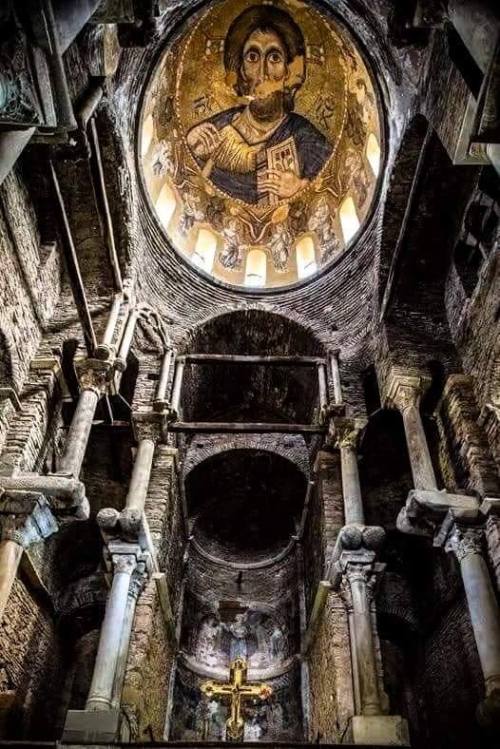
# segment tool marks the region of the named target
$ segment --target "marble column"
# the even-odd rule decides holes
[[[89,693],[85,707],[86,711],[99,711],[108,710],[112,708],[113,687],[120,651],[120,646],[127,609],[129,589],[132,575],[136,568],[140,550],[138,546],[135,553],[112,553],[113,575],[112,584],[101,629],[99,644]]]
[[[137,601],[147,579],[145,564],[140,562],[132,575],[123,625],[113,686],[112,699],[111,698],[112,707],[118,709],[121,703],[121,698],[126,671],[129,649],[131,635]]]
[[[343,552],[340,561],[343,573],[341,592],[347,607],[351,640],[353,671],[355,679],[355,690],[356,712],[360,715],[381,715],[383,711],[379,693],[378,678],[371,618],[371,603],[373,595],[375,553],[367,552]]]
[[[413,480],[415,489],[432,490],[437,488],[437,483],[419,408],[421,397],[425,389],[430,383],[429,379],[419,375],[391,374],[388,390],[388,399],[402,414]]]
[[[1,622],[14,582],[22,555],[24,550],[22,545],[10,538],[5,538],[0,541],[0,622]]]
[[[80,364],[77,368],[81,390],[77,406],[73,416],[66,440],[63,454],[59,463],[58,473],[79,477],[81,470],[96,409],[101,395],[105,387],[110,370],[110,365],[106,362],[89,359]]]
[[[483,529],[476,527],[466,526],[455,523],[446,545],[447,550],[454,552],[459,562],[477,648],[485,683],[485,699],[479,706],[477,712],[478,719],[482,724],[489,725],[493,724],[500,725],[500,609],[495,594],[486,562],[483,555]]]
[[[341,471],[345,525],[356,524],[364,525],[365,521],[361,491],[357,451],[359,436],[365,424],[364,420],[339,418],[334,420],[334,435],[336,444],[340,450],[341,462]]]
[[[133,523],[140,523],[144,509],[149,485],[155,450],[155,440],[152,429],[151,433],[146,436],[142,434],[139,440],[130,482],[126,498],[125,507],[121,514],[121,518],[122,522],[129,520]]]

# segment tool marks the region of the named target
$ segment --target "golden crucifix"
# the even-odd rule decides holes
[[[241,715],[242,702],[248,699],[255,699],[266,700],[271,696],[273,691],[270,685],[263,683],[247,683],[247,664],[244,658],[236,658],[230,665],[229,682],[206,681],[201,686],[201,690],[208,698],[229,698],[231,706],[230,716],[226,722],[226,739],[232,741],[242,741],[244,734],[244,721]]]

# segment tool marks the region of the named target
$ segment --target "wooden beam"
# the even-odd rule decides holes
[[[191,363],[240,364],[244,365],[253,364],[265,366],[288,366],[311,367],[326,364],[326,359],[319,357],[295,356],[275,356],[253,355],[210,354],[187,354],[176,357],[176,361],[183,361]]]
[[[236,433],[240,432],[259,433],[273,432],[274,433],[303,433],[322,434],[327,431],[327,427],[317,424],[277,423],[262,423],[238,422],[234,423],[226,422],[173,422],[168,425],[168,431],[175,432],[195,432],[218,433]]]

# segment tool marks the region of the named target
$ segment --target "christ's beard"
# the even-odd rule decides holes
[[[282,90],[271,92],[268,96],[261,98],[256,98],[252,99],[249,105],[250,113],[258,120],[265,122],[272,122],[277,120],[283,115],[284,107],[284,95]]]

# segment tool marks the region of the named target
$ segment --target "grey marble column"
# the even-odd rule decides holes
[[[0,623],[2,619],[4,611],[12,589],[22,555],[24,551],[22,545],[11,539],[6,538],[0,541]]]
[[[78,364],[77,369],[81,390],[77,406],[67,436],[63,455],[59,463],[58,472],[76,477],[80,474],[96,409],[101,395],[106,385],[111,368],[110,363],[92,359],[88,359]]]
[[[144,563],[140,561],[132,575],[128,593],[128,597],[119,648],[119,652],[117,661],[111,702],[113,708],[119,708],[120,706],[124,680],[125,680],[126,668],[128,658],[130,641],[135,612],[137,601],[147,579],[147,576]]]
[[[85,710],[90,711],[110,710],[112,706],[113,688],[117,666],[120,654],[120,647],[126,614],[131,577],[137,565],[137,559],[141,551],[138,547],[136,553],[128,553],[112,554],[112,560],[114,572],[112,584],[101,629],[99,644],[94,669],[93,675]]]
[[[352,561],[352,555],[346,553],[340,564],[344,567],[343,586],[343,594],[347,605],[353,653],[353,671],[357,680],[355,691],[359,696],[358,715],[380,715],[384,712],[381,703],[378,684],[378,678],[370,608],[372,597],[374,581],[373,563],[376,555],[365,552],[366,559]]]
[[[333,430],[336,446],[340,449],[342,486],[344,506],[344,519],[345,525],[357,524],[364,525],[365,521],[360,483],[357,448],[360,433],[365,424],[363,420],[343,418],[336,418]]]
[[[483,530],[479,528],[463,526],[455,524],[454,528],[448,539],[446,548],[454,552],[459,562],[477,648],[484,678],[486,698],[478,707],[478,720],[487,725],[500,722],[500,611],[483,553]]]
[[[419,376],[399,374],[391,374],[388,395],[389,400],[398,408],[402,415],[413,479],[415,489],[432,490],[437,488],[437,483],[419,408],[421,396],[430,382],[427,378]]]
[[[67,436],[64,451],[59,464],[58,472],[74,476],[79,476],[86,450],[94,416],[99,399],[99,391],[94,388],[88,388],[81,391],[78,402]]]

